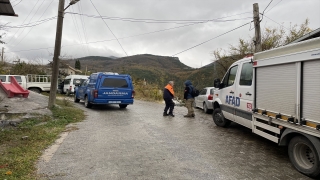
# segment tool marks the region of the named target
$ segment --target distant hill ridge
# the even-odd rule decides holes
[[[83,57],[75,59],[69,60],[63,60],[68,64],[73,67],[75,66],[75,61],[80,59],[81,67],[82,72],[91,71],[87,73],[100,72],[115,72],[123,74],[130,74],[134,80],[145,80],[149,83],[155,84],[160,87],[164,87],[169,80],[174,80],[178,86],[175,88],[183,89],[183,82],[188,79],[194,81],[194,84],[200,86],[200,88],[207,86],[212,86],[213,80],[213,70],[212,66],[208,66],[198,69],[190,67],[184,64],[180,61],[178,57],[163,56],[148,54],[141,54],[125,57],[114,57],[92,56]]]

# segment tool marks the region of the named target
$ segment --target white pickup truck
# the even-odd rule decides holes
[[[45,91],[43,92],[47,92],[50,91],[51,81],[51,75],[38,75],[28,74],[27,76],[21,75],[0,75],[0,80],[4,83],[10,83],[10,76],[14,76],[15,78],[22,88],[26,89],[39,93]]]
[[[300,172],[308,176],[315,178],[320,178],[320,38],[314,38],[309,40],[289,45],[263,52],[257,53],[252,57],[247,57],[232,64],[222,80],[216,79],[213,84],[217,88],[214,93],[213,108],[213,120],[217,126],[226,127],[232,122],[237,123],[252,129],[252,132],[276,143],[281,146],[288,146],[288,152],[289,158],[294,167]]]

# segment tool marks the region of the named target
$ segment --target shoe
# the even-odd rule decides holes
[[[176,117],[172,114],[172,113],[169,113],[168,116]]]
[[[184,117],[194,117],[191,115],[184,115]]]
[[[168,115],[165,111],[163,114],[163,116],[168,116],[169,114]]]
[[[190,116],[195,117],[195,114],[193,114]]]

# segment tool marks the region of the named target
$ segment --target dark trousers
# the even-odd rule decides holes
[[[169,114],[172,114],[173,112],[174,107],[175,103],[171,100],[173,99],[163,99],[165,100],[165,104],[164,113],[168,113],[167,112],[169,108]]]

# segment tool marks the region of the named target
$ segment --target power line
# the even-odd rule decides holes
[[[70,16],[72,17],[73,22],[75,26],[76,31],[79,38],[79,40],[82,44],[82,37],[79,31],[80,31],[78,27],[78,24],[75,16],[74,15]],[[73,6],[71,6],[71,10],[74,11]]]
[[[82,23],[83,33],[84,33],[85,41],[87,43],[88,41],[87,35],[86,31],[85,22],[82,16],[80,16],[80,19]],[[78,4],[78,8],[80,13],[82,13],[82,7],[81,0]],[[88,56],[89,52],[88,45],[86,44],[87,53]]]
[[[53,16],[55,17],[49,17],[51,18],[44,19],[37,21],[26,24],[22,24],[17,26],[5,26],[7,25],[1,26],[1,28],[6,30],[9,29],[19,29],[27,27],[33,27],[39,25],[48,21],[53,20],[57,18],[57,16]]]
[[[145,35],[157,33],[180,28],[194,25],[199,24],[208,23],[206,22],[196,22],[198,23],[193,23],[185,25],[179,26],[174,27],[160,30],[144,33],[134,35],[118,38],[119,39],[124,39],[136,37]],[[98,41],[88,42],[85,44],[99,43],[104,42],[117,40],[115,39],[110,39],[106,40],[102,40]],[[15,51],[10,51],[13,52],[17,52],[30,51],[37,50],[48,49],[46,48],[42,48],[38,49],[23,50]],[[67,45],[61,46],[64,47],[73,46],[82,45],[86,45],[83,43],[79,44]],[[11,52],[6,52],[9,53]],[[51,48],[50,46],[49,48]]]
[[[271,0],[264,10],[261,15],[262,15],[262,17],[260,21],[260,23],[263,19],[264,13],[265,11],[269,6],[272,2],[274,0]]]
[[[130,18],[114,17],[98,16],[85,14],[75,13],[73,13],[77,15],[84,16],[92,18],[99,18],[111,20],[115,20],[131,22],[135,22],[152,23],[170,23],[181,24],[185,24],[199,22],[206,22],[210,21],[215,22],[221,22],[234,21],[239,19],[220,20],[224,18],[222,18],[203,20],[168,20],[150,19],[144,19]],[[73,14],[72,12],[65,12],[68,14]],[[248,18],[253,18],[251,17],[245,17]],[[241,13],[241,14],[245,14],[246,13]],[[240,14],[236,14],[239,15],[241,15]],[[234,16],[236,15],[231,15]],[[230,17],[232,16],[227,16]],[[247,13],[249,12],[245,12]]]
[[[206,43],[210,41],[226,34],[231,32],[244,26],[251,23],[252,22],[247,22],[249,23],[246,23],[238,27],[226,32],[215,37],[203,42],[189,48],[173,55],[171,56],[175,56],[182,53],[194,48]]]
[[[21,2],[19,2],[12,7],[15,7],[16,6],[22,2],[22,0],[19,1]]]
[[[265,15],[264,14],[265,17],[274,22],[282,27],[283,27],[288,30],[290,31],[291,30],[281,24],[277,22]]]
[[[22,23],[23,24],[27,19],[33,10],[35,6],[34,5],[32,9]],[[11,40],[17,33],[20,29],[19,28],[13,36],[12,36],[8,42],[8,45],[11,41]],[[19,2],[20,3],[22,0]],[[38,2],[37,0],[37,2],[36,5]]]
[[[146,35],[162,32],[170,30],[178,29],[179,28],[186,27],[199,24],[208,23],[206,22],[195,22],[197,23],[192,23],[180,26],[178,26],[170,28],[163,29],[155,31],[133,35],[119,38],[118,39],[124,39],[136,37]],[[100,43],[102,42],[113,41],[117,39],[108,39],[109,40],[92,41],[94,42],[81,43],[69,45],[65,45],[61,47],[64,47],[73,46],[89,44],[96,43]],[[21,52],[30,51],[41,50],[50,48],[54,48],[52,47],[47,47],[45,48],[31,49],[15,51],[8,52],[6,53]],[[245,13],[233,14],[235,15],[226,16],[218,18],[216,19],[220,19],[235,16],[245,14],[249,12],[243,12]],[[52,17],[55,18],[57,17]]]
[[[103,21],[106,25],[110,31],[117,40],[119,44],[125,53],[127,57],[128,56],[126,52],[119,41],[110,28],[104,20],[102,18]],[[93,3],[92,0],[90,0],[90,1],[102,19],[101,15]]]
[[[282,1],[283,0],[280,0],[278,3],[273,6],[267,11],[265,12],[268,13],[270,11]]]
[[[50,6],[52,4],[53,0],[50,2],[50,3],[39,18],[38,17],[38,21],[39,21]],[[34,26],[32,27],[31,28],[27,33],[20,41],[17,45],[22,42],[25,37],[30,33]],[[39,7],[38,9],[41,7],[44,1],[43,1]]]
[[[33,8],[32,7],[32,11],[29,13],[31,13],[38,3],[40,1],[38,0],[37,1]],[[34,14],[31,18],[28,23],[30,23],[33,18],[35,14]],[[20,36],[23,32],[25,28],[23,28],[21,32],[18,36]],[[36,13],[38,10],[37,8]],[[29,15],[28,14],[28,16],[29,16]]]

